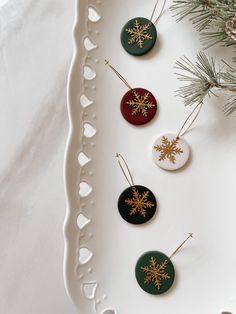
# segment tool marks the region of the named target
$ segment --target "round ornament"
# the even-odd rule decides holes
[[[153,94],[147,90],[142,88],[135,88],[129,90],[122,98],[120,106],[121,112],[125,120],[134,125],[142,125],[147,123],[153,119],[157,111],[157,102]]]
[[[157,109],[157,102],[153,94],[147,90],[143,88],[132,88],[126,80],[109,62],[110,61],[105,60],[105,64],[109,66],[112,70],[124,83],[129,89],[122,98],[120,105],[120,109],[123,116],[128,122],[134,125],[142,125],[147,123],[152,120],[156,113]]]
[[[135,273],[137,281],[140,287],[146,292],[150,294],[157,295],[162,294],[169,290],[174,283],[175,275],[175,270],[170,258],[163,253],[158,251],[150,251],[145,253],[141,256],[137,262],[135,269]]]
[[[190,154],[190,149],[188,143],[181,137],[179,137],[175,134],[166,134],[161,136],[154,142],[152,150],[153,158],[154,162],[160,167],[166,170],[170,170],[171,171],[179,169],[184,166],[187,162],[189,158]]]
[[[154,46],[156,42],[157,36],[156,28],[152,21],[143,17],[136,17],[127,22],[123,28],[121,34],[121,42],[123,47],[128,53],[132,55],[139,56],[143,55],[149,52]]]
[[[134,185],[129,187],[122,192],[118,200],[118,207],[120,214],[124,220],[132,224],[143,224],[149,221],[154,215],[156,211],[157,205],[156,199],[152,191],[145,187],[140,185]]]

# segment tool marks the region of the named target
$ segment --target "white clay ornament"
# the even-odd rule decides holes
[[[165,170],[172,171],[177,170],[181,168],[186,165],[189,159],[190,155],[190,148],[187,142],[183,139],[183,135],[187,132],[194,122],[198,116],[202,107],[202,103],[199,103],[193,110],[190,114],[185,121],[178,134],[172,134],[170,133],[164,134],[158,137],[153,144],[152,149],[152,154],[153,160],[157,166]],[[192,116],[193,118],[188,127],[183,131],[187,123]]]
[[[153,159],[156,164],[163,169],[173,171],[171,170],[176,170],[181,168],[188,162],[190,154],[190,149],[188,143],[184,139],[179,137],[175,134],[165,134],[161,136],[154,142],[152,151],[153,155]]]

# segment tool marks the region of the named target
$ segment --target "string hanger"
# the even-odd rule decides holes
[[[184,122],[179,131],[177,137],[177,139],[180,139],[190,128],[196,120],[198,117],[202,108],[203,104],[203,102],[201,102],[197,104],[187,118]],[[184,129],[187,124],[190,121],[189,125],[187,126],[185,130]],[[191,117],[192,119],[190,122]]]
[[[157,9],[157,8],[159,1],[160,0],[157,0],[153,10],[152,13],[150,20],[154,25],[156,24],[162,15],[166,4],[166,0],[164,0],[161,10],[157,18],[155,18],[157,19],[153,21],[154,15]]]
[[[108,60],[105,59],[105,65],[108,65],[112,70],[125,85],[131,90],[133,89],[124,77],[110,64]]]
[[[127,163],[121,154],[117,153],[116,156],[116,157],[118,160],[119,165],[127,181],[131,187],[135,185],[133,179],[132,175]]]
[[[173,258],[173,257],[180,249],[190,238],[193,238],[193,233],[189,233],[188,237],[180,244],[174,252],[170,255],[169,259]]]

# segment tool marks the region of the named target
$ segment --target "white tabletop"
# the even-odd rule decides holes
[[[73,314],[74,310],[65,292],[63,280],[63,252],[64,246],[62,228],[65,211],[65,197],[63,183],[63,166],[64,150],[68,127],[66,104],[66,80],[72,53],[71,31],[74,15],[74,0],[0,0],[0,43],[1,47],[0,64],[0,139],[1,143],[0,170],[0,256],[1,263],[0,272],[0,314]]]

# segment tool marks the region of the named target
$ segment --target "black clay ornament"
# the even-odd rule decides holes
[[[161,168],[166,170],[173,171],[181,168],[188,162],[190,155],[190,148],[187,142],[183,139],[183,135],[189,130],[198,116],[202,107],[202,103],[196,104],[196,106],[187,118],[181,128],[178,134],[172,134],[168,133],[158,137],[154,143],[152,148],[153,162]],[[190,125],[186,126],[188,122]]]
[[[157,206],[156,198],[155,197],[151,190],[150,190],[144,186],[138,185],[134,185],[133,179],[127,164],[124,159],[120,154],[117,154],[118,161],[122,171],[126,178],[130,186],[122,192],[118,200],[118,209],[120,214],[123,219],[129,223],[137,225],[145,223],[152,219],[155,214]],[[124,168],[125,165],[126,171]]]
[[[175,269],[171,259],[188,240],[188,239],[193,237],[193,233],[190,233],[187,239],[172,253],[170,257],[161,252],[157,251],[151,251],[144,253],[138,260],[135,269],[135,273],[136,279],[140,287],[146,292],[153,295],[159,295],[164,293],[168,291],[172,286],[174,282],[175,278]]]
[[[136,125],[142,125],[146,124],[152,120],[156,114],[157,110],[157,102],[153,94],[149,91],[143,88],[132,88],[122,75],[105,59],[105,64],[109,66],[115,73],[124,83],[129,89],[121,99],[120,108],[121,113],[125,120],[131,124]]]
[[[154,7],[150,20],[143,17],[139,17],[133,18],[126,23],[122,29],[120,39],[121,37],[121,42],[124,49],[130,54],[136,56],[140,56],[145,54],[152,50],[155,45],[157,38],[157,33],[155,25],[161,16],[165,6],[166,1],[165,0],[159,15],[155,21],[153,21],[154,15],[159,1],[157,1]]]

